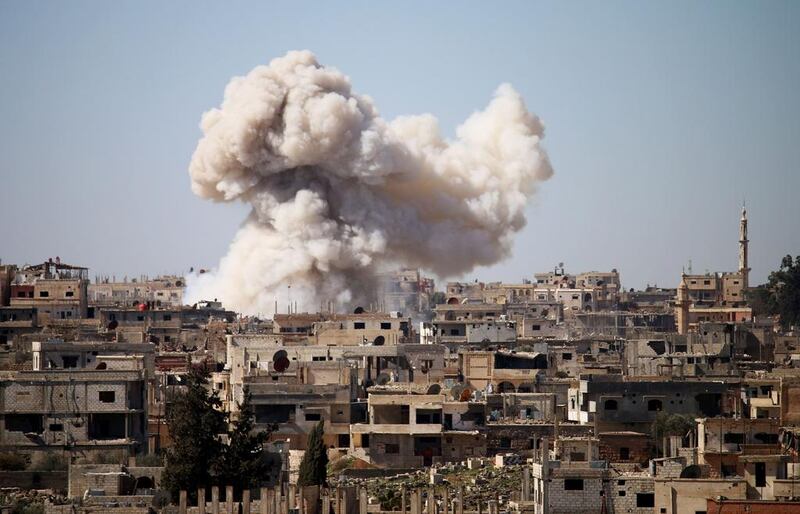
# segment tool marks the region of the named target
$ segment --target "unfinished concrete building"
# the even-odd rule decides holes
[[[147,391],[149,379],[148,367],[152,362],[152,346],[146,345],[132,349],[130,345],[108,345],[104,344],[48,342],[34,347],[34,367],[33,371],[3,372],[0,384],[0,413],[0,448],[9,451],[28,453],[54,451],[80,458],[88,457],[95,453],[118,451],[128,455],[146,452],[147,432]]]
[[[351,454],[380,467],[410,469],[446,462],[457,462],[469,457],[485,455],[485,440],[478,431],[484,424],[485,417],[484,404],[450,400],[446,394],[409,394],[400,387],[395,390],[375,391],[368,396],[368,422],[352,424],[351,429]]]
[[[35,266],[28,266],[18,269],[11,285],[10,298],[10,307],[36,308],[38,325],[43,325],[64,320],[68,321],[86,318],[90,313],[88,309],[88,268],[64,264],[57,257]]]

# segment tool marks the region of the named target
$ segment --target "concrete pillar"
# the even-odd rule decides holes
[[[179,514],[187,514],[187,493],[184,489],[179,492]]]
[[[250,498],[251,494],[249,489],[242,490],[242,514],[250,514],[251,510],[251,500]]]
[[[418,493],[415,489],[409,493],[410,507],[410,514],[423,514],[418,510],[417,497]]]
[[[264,487],[260,487],[260,514],[270,514],[269,512],[270,500],[269,495],[268,488]]]
[[[449,504],[450,500],[449,495],[449,489],[446,485],[443,490],[443,514],[449,514]]]
[[[456,514],[464,514],[464,486],[460,485],[458,489],[457,498]]]
[[[330,497],[328,493],[325,493],[322,498],[322,513],[320,514],[330,514]]]
[[[293,484],[289,484],[288,489],[288,507],[290,510],[295,508],[296,504],[296,486]]]
[[[521,501],[530,501],[531,485],[531,476],[530,469],[527,465],[523,467],[522,474],[522,482]]]
[[[359,514],[368,514],[368,503],[367,490],[365,486],[359,487]]]
[[[481,498],[478,498],[477,501],[477,514],[481,514],[482,513],[482,509]]]
[[[436,514],[435,490],[432,486],[428,490],[428,495],[427,514]]]
[[[401,485],[401,514],[406,514],[406,489],[404,484],[402,487]]]
[[[216,486],[212,486],[211,492],[212,498],[211,497],[212,505],[212,509],[211,514],[220,514],[219,509],[219,487],[215,485]]]
[[[298,510],[299,514],[305,514],[306,510],[305,497],[305,489],[302,485],[297,488],[298,492],[298,498],[297,502]]]
[[[273,501],[274,501],[272,514],[282,514],[281,506],[282,486],[278,485],[273,490]]]
[[[198,506],[198,514],[205,514],[206,510],[206,501],[205,488],[201,487],[198,490],[197,504]]]
[[[228,485],[226,488],[226,514],[234,514],[233,503],[234,489],[232,485]]]

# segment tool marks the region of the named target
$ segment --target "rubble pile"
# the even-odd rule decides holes
[[[522,465],[513,465],[499,468],[488,465],[484,466],[469,467],[463,464],[448,464],[409,474],[403,474],[384,478],[358,479],[342,479],[338,481],[337,486],[358,485],[366,485],[371,503],[380,504],[382,510],[399,510],[402,502],[401,493],[403,489],[407,491],[418,489],[425,490],[430,487],[447,487],[454,500],[460,486],[464,486],[464,501],[466,509],[477,509],[477,502],[484,504],[489,501],[497,499],[501,506],[505,504],[519,493],[522,481]]]

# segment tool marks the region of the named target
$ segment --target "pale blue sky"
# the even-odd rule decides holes
[[[556,172],[530,206],[528,226],[517,236],[514,257],[491,268],[477,270],[467,278],[516,280],[564,261],[570,271],[618,268],[626,287],[643,287],[647,282],[675,286],[682,267],[691,257],[695,271],[736,269],[738,211],[745,196],[750,214],[753,281],[762,281],[786,253],[800,254],[800,2],[428,2],[38,2],[0,0],[0,257],[5,262],[36,262],[52,255],[109,274],[180,272],[191,266],[216,266],[247,209],[214,204],[192,196],[186,167],[198,138],[200,113],[219,104],[227,80],[292,49],[311,49],[322,62],[347,72],[357,91],[371,95],[386,119],[400,114],[432,112],[449,134],[473,111],[484,106],[498,83],[511,82],[548,127],[545,142]]]

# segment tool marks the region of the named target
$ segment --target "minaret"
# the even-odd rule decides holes
[[[682,273],[680,283],[677,289],[677,293],[675,315],[678,334],[683,335],[687,334],[689,322],[689,308],[690,302],[688,294],[688,288],[685,279],[685,274]]]
[[[740,223],[739,236],[739,273],[742,275],[743,289],[749,288],[748,277],[750,269],[748,266],[748,244],[747,227],[748,225],[746,208],[743,205]]]

